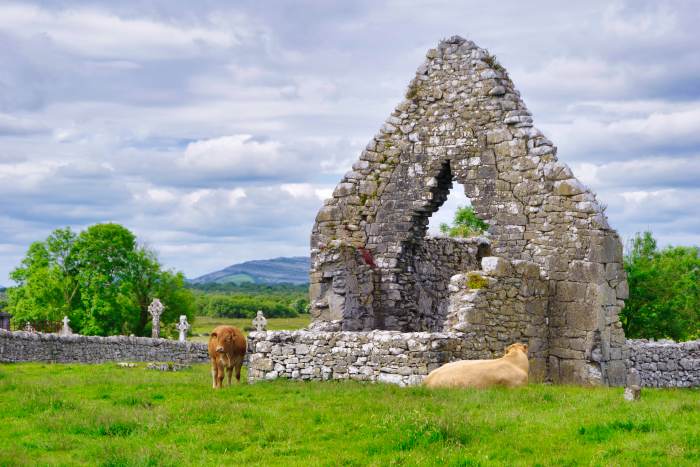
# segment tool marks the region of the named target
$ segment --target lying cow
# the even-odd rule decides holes
[[[230,387],[234,366],[236,371],[236,378],[239,383],[240,381],[241,368],[246,350],[246,341],[245,337],[239,329],[231,326],[222,325],[215,328],[210,335],[208,346],[208,352],[211,360],[213,388],[218,388],[222,387],[224,376],[224,368],[227,371],[228,383]]]
[[[465,360],[448,363],[432,371],[422,383],[426,386],[432,388],[484,388],[495,386],[515,387],[527,385],[529,366],[527,354],[528,346],[525,344],[515,343],[506,348],[504,356],[500,358],[491,360]]]

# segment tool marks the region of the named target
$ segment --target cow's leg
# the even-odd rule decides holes
[[[227,366],[226,370],[227,374],[228,385],[229,385],[230,387],[232,378],[233,370],[233,366]]]
[[[240,356],[236,356],[235,360],[236,378],[239,383],[240,383],[241,369],[243,361],[243,355],[238,355]]]
[[[222,361],[218,361],[217,364],[218,369],[217,374],[217,388],[221,388],[223,384],[224,374],[224,365]]]
[[[211,368],[212,382],[212,386],[215,390],[217,387],[217,370],[218,368],[216,359],[211,359]]]

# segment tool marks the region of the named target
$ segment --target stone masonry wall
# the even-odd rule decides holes
[[[498,355],[504,348],[513,343],[526,343],[529,347],[530,375],[533,380],[545,381],[548,355],[547,314],[548,290],[546,281],[541,277],[541,269],[536,263],[520,260],[509,261],[498,257],[487,256],[481,260],[481,270],[473,271],[453,276],[450,282],[451,295],[445,328],[461,332],[475,334],[494,355]]]
[[[551,354],[547,360],[547,375],[553,382],[592,383],[598,376],[590,372],[591,365],[598,367],[606,384],[625,384],[625,340],[618,316],[628,292],[622,261],[622,244],[616,232],[609,226],[603,209],[592,192],[575,178],[570,168],[556,158],[557,148],[533,123],[533,119],[505,69],[487,51],[456,35],[439,43],[437,48],[429,50],[409,85],[405,98],[394,110],[318,212],[311,236],[310,294],[312,313],[316,320],[343,320],[342,329],[355,330],[389,329],[409,332],[433,330],[432,320],[425,317],[434,308],[421,305],[420,278],[415,272],[415,257],[425,241],[429,218],[444,202],[454,182],[463,185],[478,217],[488,222],[492,254],[510,260],[526,260],[539,265],[548,284],[547,332]]]
[[[700,340],[678,343],[667,341],[627,340],[630,351],[627,366],[636,368],[640,374],[642,385],[649,387],[700,387]]]
[[[59,336],[55,334],[31,333],[20,331],[13,332],[0,330],[0,362],[6,363],[36,361],[58,363],[100,363],[114,361],[147,361],[152,362],[163,361],[183,363],[208,361],[207,344],[187,342],[183,343],[173,340],[123,336],[104,337],[75,335],[69,336]]]
[[[450,361],[469,359],[497,358],[503,354],[503,349],[491,349],[492,345],[480,336],[455,332],[431,333],[424,332],[404,333],[393,331],[347,332],[271,331],[250,333],[248,341],[249,368],[248,373],[249,382],[281,378],[303,380],[341,380],[346,379],[397,384],[403,386],[419,384],[430,371]],[[631,351],[627,364],[639,370],[643,386],[660,387],[700,387],[700,341],[681,343],[650,342],[638,340],[628,340]],[[531,357],[530,381],[537,381],[537,369]],[[591,381],[601,383],[600,377]]]
[[[450,361],[465,359],[492,358],[492,353],[484,348],[483,342],[473,336],[466,336],[461,333],[403,333],[394,331],[345,332],[272,331],[268,332],[251,332],[248,341],[249,362],[248,381],[282,378],[313,380],[347,379],[398,384],[403,386],[419,384],[430,371]]]

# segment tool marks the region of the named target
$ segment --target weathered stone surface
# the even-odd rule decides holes
[[[409,85],[405,100],[399,104],[369,144],[317,215],[311,238],[310,302],[312,315],[316,321],[338,321],[342,330],[463,331],[477,325],[495,343],[517,338],[538,340],[538,367],[556,382],[624,384],[626,343],[618,320],[620,302],[628,295],[619,236],[610,227],[594,195],[575,178],[570,168],[557,160],[557,147],[534,126],[531,115],[507,74],[485,50],[455,35],[431,49]],[[491,225],[485,244],[461,245],[450,239],[430,239],[426,234],[429,218],[446,200],[454,181],[463,185],[477,215]],[[468,291],[450,281],[452,276],[485,269],[488,293]],[[479,306],[463,307],[459,319],[448,319],[448,307],[456,307],[458,298]],[[587,302],[588,285],[596,284],[594,301]],[[572,350],[549,356],[549,347]],[[482,267],[482,257],[498,257]],[[569,349],[570,340],[576,339],[577,350]],[[515,272],[500,270],[507,263]]]
[[[628,367],[636,369],[642,386],[647,387],[700,387],[700,340],[678,343],[671,341],[628,340],[629,352],[627,363]]]
[[[105,337],[77,335],[61,336],[55,334],[29,333],[21,331],[11,332],[0,329],[0,362],[14,362],[37,361],[59,363],[98,363],[118,361],[175,362],[180,363],[203,362],[209,361],[206,343],[182,342],[172,340],[127,336],[115,336]]]

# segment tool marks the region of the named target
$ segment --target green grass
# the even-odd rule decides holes
[[[515,390],[432,390],[350,382],[303,382],[275,381],[211,390],[207,364],[177,373],[118,368],[115,364],[95,365],[0,364],[0,465],[70,464],[75,465],[483,465],[698,465],[700,461],[700,390],[645,390],[641,403],[623,402],[622,389],[565,387],[535,385]]]
[[[193,334],[209,333],[217,326],[225,324],[234,326],[242,330],[247,336],[246,327],[252,327],[252,319],[242,318],[228,318],[201,316],[197,316],[194,323],[191,331],[193,335],[188,339],[197,342],[208,342],[208,336],[197,336]],[[290,318],[268,318],[268,330],[291,330],[300,329],[306,327],[311,321],[310,315],[307,314],[296,317]]]

